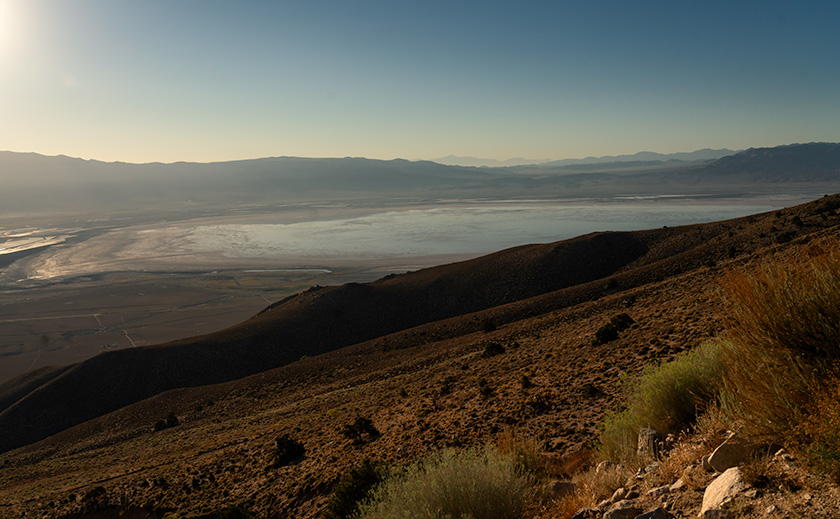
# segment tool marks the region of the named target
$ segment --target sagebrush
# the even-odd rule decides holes
[[[520,465],[513,456],[503,454],[491,446],[481,449],[472,449],[458,453],[450,448],[409,467],[401,476],[391,478],[381,485],[374,494],[373,499],[362,508],[361,517],[369,519],[435,519],[447,517],[453,518],[490,519],[517,519],[523,516],[527,506],[532,502],[535,490],[533,477],[519,469]]]
[[[707,343],[666,363],[645,368],[638,376],[625,378],[623,385],[627,407],[619,412],[608,415],[605,419],[599,438],[601,452],[606,458],[631,464],[635,462],[638,431],[645,426],[663,433],[676,433],[688,428],[695,423],[698,415],[708,405],[716,400],[719,388],[718,383],[724,371],[718,343]]]

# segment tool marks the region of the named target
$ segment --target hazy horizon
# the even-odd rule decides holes
[[[832,66],[838,4],[821,2],[804,4],[765,2],[759,4],[650,2],[643,6],[615,1],[570,5],[557,3],[522,6],[499,2],[276,2],[182,1],[112,2],[100,0],[0,0],[0,149],[131,163],[214,162],[278,156],[429,160],[455,155],[504,161],[515,156],[550,160],[632,154],[645,149],[667,154],[694,149],[771,147],[792,142],[838,142],[840,70]]]
[[[47,157],[63,157],[73,159],[79,159],[92,162],[118,163],[135,165],[191,163],[205,164],[216,162],[234,162],[265,159],[287,158],[300,159],[334,159],[355,158],[373,160],[404,160],[412,162],[436,162],[447,159],[471,159],[498,163],[500,168],[514,163],[524,165],[566,161],[574,162],[578,161],[620,159],[645,154],[653,154],[666,156],[677,155],[686,155],[694,153],[709,151],[723,151],[729,153],[735,153],[742,150],[726,148],[713,149],[707,148],[689,149],[672,152],[662,152],[649,149],[643,149],[624,154],[609,154],[596,156],[562,157],[553,157],[534,159],[527,159],[515,156],[500,159],[482,156],[482,157],[454,154],[438,157],[395,157],[386,159],[356,155],[344,156],[308,156],[286,155],[273,155],[231,158],[227,160],[203,162],[199,161],[176,160],[169,162],[160,161],[134,162],[123,160],[106,160],[96,157],[83,157],[70,155],[62,153],[56,154],[48,154],[33,150],[24,151],[5,149],[0,149],[0,153],[5,152],[19,154],[32,154]],[[781,145],[797,144],[799,143],[785,143]],[[439,163],[448,165],[447,161]],[[757,146],[763,148],[766,146]]]

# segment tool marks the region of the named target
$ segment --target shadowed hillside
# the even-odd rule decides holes
[[[30,375],[28,380],[15,379],[0,387],[0,402],[5,403],[0,417],[0,447],[3,451],[42,439],[54,433],[167,390],[230,381],[296,361],[305,355],[316,355],[421,325],[498,307],[493,319],[507,322],[665,278],[742,253],[834,225],[834,211],[840,204],[834,196],[795,209],[795,216],[771,213],[709,224],[626,233],[598,233],[556,243],[518,247],[468,261],[385,278],[372,283],[313,289],[279,302],[244,323],[213,334],[160,345],[107,352],[69,368]],[[464,323],[437,331],[438,339],[457,336],[478,329],[481,324],[473,322],[471,330]]]

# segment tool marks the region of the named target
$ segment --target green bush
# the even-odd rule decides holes
[[[349,519],[355,517],[362,502],[368,499],[375,487],[384,481],[388,473],[386,464],[366,459],[358,466],[353,468],[343,476],[327,503],[323,513],[325,519]]]
[[[716,399],[718,392],[718,383],[724,371],[720,346],[715,343],[707,343],[666,363],[645,368],[638,376],[626,378],[622,383],[627,407],[622,411],[608,415],[605,419],[599,439],[601,452],[609,459],[626,462],[634,460],[639,430],[646,426],[665,434],[679,432],[692,426],[703,408]]]
[[[516,519],[522,517],[527,506],[533,499],[534,487],[532,477],[517,470],[517,463],[513,456],[500,454],[497,450],[488,447],[466,451],[459,454],[452,450],[445,450],[408,468],[404,475],[387,480],[374,493],[373,499],[362,507],[361,517],[368,519],[427,519],[450,518],[491,519]]]

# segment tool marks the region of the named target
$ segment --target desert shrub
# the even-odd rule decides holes
[[[777,243],[782,244],[789,242],[795,237],[795,233],[791,231],[783,231],[776,235],[775,239]]]
[[[247,509],[239,505],[229,505],[215,514],[215,519],[251,519],[255,518],[254,513]]]
[[[493,318],[488,318],[483,321],[482,322],[481,327],[483,331],[488,333],[496,330],[497,326]]]
[[[521,517],[534,494],[532,477],[517,470],[517,464],[512,456],[502,454],[490,447],[457,453],[452,450],[445,450],[409,467],[402,476],[389,479],[375,491],[373,499],[362,507],[361,517],[369,519],[435,519],[443,517],[481,519],[513,519]]]
[[[374,488],[385,480],[388,474],[387,466],[383,463],[374,461],[370,459],[364,459],[361,464],[353,468],[344,475],[334,490],[325,507],[323,513],[324,519],[347,519],[355,517],[361,504],[369,498]]]
[[[342,434],[356,445],[360,445],[375,440],[381,435],[369,418],[359,416],[356,419],[353,424],[345,425],[342,430]]]
[[[505,353],[505,348],[500,344],[495,342],[491,342],[486,345],[482,355],[485,358],[487,358]]]
[[[287,433],[276,438],[275,443],[275,448],[272,454],[272,467],[276,468],[291,464],[302,459],[305,455],[305,448],[302,443],[292,438]]]
[[[626,313],[622,313],[616,315],[611,318],[610,322],[602,326],[596,331],[595,336],[592,341],[593,345],[602,345],[618,339],[620,333],[631,326],[635,321]]]
[[[165,419],[160,420],[155,423],[154,428],[155,431],[159,431],[167,429],[179,425],[179,421],[174,413],[170,413]]]
[[[726,390],[722,396],[727,411],[731,418],[743,421],[747,434],[772,440],[784,438],[807,417],[816,391],[826,378],[837,372],[835,362],[840,356],[840,260],[836,239],[818,243],[772,259],[747,271],[729,273],[723,284],[727,319],[726,341],[721,342],[724,359],[727,365]]]
[[[833,378],[815,399],[812,413],[798,428],[797,435],[802,445],[801,449],[807,458],[816,469],[827,475],[837,483],[840,483],[840,380]]]
[[[596,331],[595,336],[592,342],[595,345],[600,345],[608,343],[617,339],[619,335],[618,329],[613,324],[609,323],[602,326]]]
[[[622,313],[616,315],[611,318],[610,324],[616,327],[619,332],[623,331],[633,325],[635,321],[626,313]]]
[[[490,386],[488,381],[484,378],[480,378],[478,382],[479,391],[482,396],[487,397],[491,396],[493,393],[493,388]]]
[[[540,445],[535,440],[517,435],[514,431],[508,429],[498,435],[495,444],[497,450],[501,455],[511,457],[516,466],[517,471],[521,474],[529,474],[533,476],[542,476],[545,471]]]
[[[447,395],[451,393],[453,388],[453,384],[457,381],[457,378],[453,376],[448,376],[441,380],[438,392],[440,396]]]
[[[638,376],[625,378],[622,384],[627,406],[624,410],[609,415],[605,418],[599,438],[601,452],[609,459],[628,462],[635,459],[638,431],[644,427],[650,427],[662,433],[674,433],[690,427],[696,420],[699,412],[716,398],[719,380],[723,371],[721,351],[717,343],[707,343],[664,364],[646,367]]]
[[[577,487],[575,492],[562,498],[554,506],[552,517],[568,518],[573,516],[576,511],[584,507],[591,507],[601,501],[610,497],[618,488],[623,487],[632,473],[627,467],[616,465],[600,470],[592,468],[576,475],[573,480]]]

